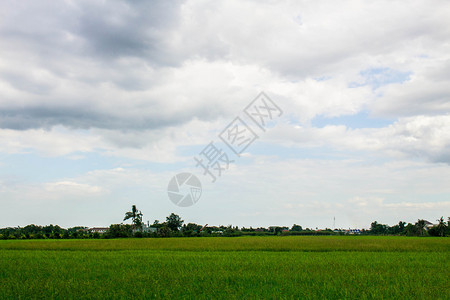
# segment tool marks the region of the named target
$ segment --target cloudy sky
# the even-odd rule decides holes
[[[39,224],[102,226],[121,222],[125,212],[135,203],[143,212],[145,220],[163,220],[173,211],[186,221],[214,225],[262,226],[299,224],[305,227],[332,227],[334,216],[337,228],[368,228],[373,220],[392,225],[401,220],[414,223],[419,217],[433,221],[450,215],[450,16],[450,3],[445,1],[220,1],[1,1],[0,6],[0,227]],[[282,109],[283,114],[272,121],[265,131],[254,129],[258,137],[239,158],[217,137],[236,116],[245,117],[243,110],[262,90]],[[184,208],[174,205],[168,198],[167,187],[171,177],[182,172],[194,173],[203,184],[202,196],[195,205]],[[211,141],[234,161],[213,184],[194,160]]]

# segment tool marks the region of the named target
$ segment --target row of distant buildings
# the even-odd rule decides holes
[[[354,235],[363,233],[361,229],[336,229],[332,232],[338,233],[342,233]],[[97,233],[102,234],[106,233],[109,229],[109,227],[94,227],[90,228],[84,229],[84,231],[92,233]],[[153,233],[157,232],[157,228],[151,227],[147,225],[144,225],[142,230],[139,231],[145,232],[149,232]],[[217,231],[213,231],[212,233],[220,234],[224,233],[223,232],[219,230]],[[284,228],[283,232],[288,232],[289,230]],[[318,230],[314,230],[319,232],[323,231],[319,229]],[[255,229],[255,231],[260,231],[260,229]]]
[[[357,235],[362,233],[365,231],[362,229],[334,229],[333,232],[337,233],[341,233],[353,235]],[[106,233],[109,229],[109,227],[91,227],[93,228],[84,229],[85,231],[93,233],[97,233],[102,234]],[[157,232],[157,228],[153,227],[152,227],[148,224],[144,224],[143,227],[142,232]],[[427,230],[431,228],[436,225],[426,220],[425,221],[425,229]],[[271,226],[273,227],[269,227],[269,231],[274,231],[276,227],[277,226]],[[220,234],[224,232],[220,231],[215,231],[212,233],[215,233]],[[262,228],[258,228],[254,230],[257,231],[263,231],[263,229]],[[312,231],[319,231],[317,232],[324,231],[321,229],[317,229]],[[282,232],[289,231],[289,229],[283,229]]]
[[[97,233],[102,234],[106,233],[109,229],[109,227],[94,227],[90,228],[84,229],[84,231],[92,233]],[[144,225],[141,231],[142,232],[156,232],[157,230],[157,228],[151,227],[148,225]]]

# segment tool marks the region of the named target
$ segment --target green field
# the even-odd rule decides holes
[[[114,298],[215,298],[228,299],[233,298],[306,299],[310,298],[407,299],[449,299],[450,239],[444,238],[369,237],[290,237],[191,238],[90,240],[10,240],[0,241],[0,295],[1,299],[56,298],[95,298],[99,299]]]

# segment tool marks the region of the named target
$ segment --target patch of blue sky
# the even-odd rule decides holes
[[[360,74],[363,78],[363,82],[351,82],[349,85],[350,88],[354,88],[367,85],[371,86],[373,90],[377,89],[382,86],[395,83],[402,83],[410,79],[411,72],[403,72],[391,69],[392,68],[370,68],[360,72]]]
[[[49,157],[42,156],[37,153],[32,151],[25,153],[2,155],[0,159],[1,163],[0,176],[7,177],[13,176],[19,180],[31,182],[45,182],[59,179],[79,176],[91,170],[112,168],[116,163],[110,158],[93,153],[76,153],[76,159],[70,158],[75,156],[71,155],[67,156]]]
[[[300,14],[299,14],[294,17],[293,18],[294,22],[295,22],[299,25],[303,25],[302,18]]]
[[[303,147],[295,146],[297,147],[278,145],[264,142],[260,142],[254,144],[248,151],[251,155],[260,156],[274,156],[279,157],[283,159],[325,159],[323,158],[332,159],[338,159],[339,155],[336,151],[327,147]]]
[[[41,155],[33,151],[26,152],[28,153],[6,154],[0,155],[0,177],[6,179],[13,178],[18,181],[33,182],[47,182],[64,178],[71,178],[81,176],[90,171],[99,170],[104,170],[116,168],[120,168],[147,169],[155,172],[171,170],[176,170],[182,167],[180,163],[171,164],[157,163],[120,157],[110,156],[105,155],[100,152],[80,153],[73,153],[67,156],[47,157]]]
[[[379,128],[386,127],[394,122],[396,120],[393,118],[379,118],[371,117],[367,111],[362,111],[358,113],[351,115],[346,115],[335,117],[326,117],[321,115],[317,116],[311,121],[311,125],[314,127],[322,128],[328,125],[343,125],[347,127],[352,129],[365,128]]]
[[[316,81],[320,81],[318,82],[325,81],[332,79],[332,77],[330,76],[320,76],[322,77],[317,77],[313,79]]]
[[[208,144],[208,143],[203,144],[205,145],[188,145],[178,146],[177,149],[177,155],[184,157],[192,157],[192,158],[202,151]]]
[[[272,143],[264,142],[258,142],[248,148],[247,152],[252,155],[249,157],[242,157],[237,160],[237,164],[249,164],[253,163],[254,156],[265,156],[272,157],[277,160],[288,160],[292,159],[297,160],[354,160],[356,164],[380,165],[391,160],[382,154],[378,155],[362,150],[339,149],[330,145],[308,146],[303,147],[299,144],[292,146],[277,145]]]
[[[281,159],[324,159],[331,160],[348,159],[350,155],[348,151],[341,151],[328,146],[305,147],[301,147],[301,145],[293,146],[289,146],[279,145],[271,143],[258,141],[260,142],[256,142],[248,148],[246,152],[250,153],[252,155],[249,157],[256,156],[272,156],[277,157]],[[245,163],[250,161],[244,158],[243,160]]]

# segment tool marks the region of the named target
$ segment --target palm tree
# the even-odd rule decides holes
[[[418,231],[419,235],[423,236],[425,231],[425,222],[422,218],[421,220],[418,220],[415,225]]]
[[[442,216],[441,218],[437,220],[439,222],[437,226],[437,231],[438,229],[439,234],[441,237],[445,236],[445,231],[446,233],[447,226],[444,221],[444,219]]]
[[[132,210],[128,212],[126,212],[123,221],[125,221],[129,219],[132,219],[132,222],[135,228],[142,228],[143,223],[142,220],[143,213],[142,215],[141,211],[137,210],[136,205],[132,205]]]

